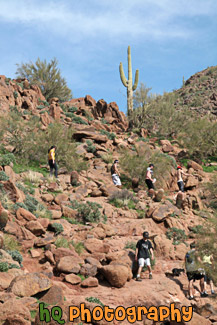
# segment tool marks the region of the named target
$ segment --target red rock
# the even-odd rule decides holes
[[[85,288],[90,287],[98,287],[99,284],[97,278],[91,277],[89,277],[87,278],[81,282],[81,286]]]
[[[65,277],[65,281],[70,283],[74,285],[81,283],[81,278],[78,276],[74,274],[67,274]]]
[[[11,292],[20,297],[32,296],[38,293],[46,290],[50,288],[52,284],[51,283],[50,279],[48,277],[41,273],[28,273],[28,274],[21,276],[16,277],[11,283],[9,289],[8,287],[8,292]]]
[[[194,161],[188,161],[188,168],[192,168],[197,171],[198,170],[204,171],[203,170],[202,166],[197,163]]]
[[[102,241],[95,238],[89,238],[91,239],[87,239],[84,244],[85,248],[91,253],[108,253],[110,248],[111,247],[107,244],[104,244]]]
[[[107,265],[100,268],[99,269],[100,273],[104,274],[103,275],[112,286],[119,288],[123,287],[127,281],[127,280],[129,276],[129,271],[127,267],[128,266],[121,265],[115,264],[117,265]]]
[[[57,195],[54,200],[56,204],[61,205],[63,201],[64,202],[68,201],[68,195],[64,194],[65,193],[61,193]]]
[[[34,220],[27,222],[27,223],[25,227],[33,233],[34,235],[39,236],[45,233],[46,232],[42,225],[41,224],[38,220]]]
[[[27,210],[23,208],[18,208],[18,210],[16,212],[16,216],[18,220],[25,222],[25,223],[29,221],[34,221],[38,219],[32,214],[32,213]]]
[[[61,258],[57,265],[57,269],[59,272],[68,273],[75,273],[75,274],[79,273],[81,266],[79,265],[83,263],[83,261],[80,257],[70,256],[66,256]]]

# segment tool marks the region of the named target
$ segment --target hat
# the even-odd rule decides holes
[[[183,168],[179,165],[178,164],[177,169],[181,169]]]
[[[114,163],[120,162],[117,160],[118,159],[114,160]]]
[[[146,230],[143,234],[144,239],[145,238],[149,238],[149,234]]]

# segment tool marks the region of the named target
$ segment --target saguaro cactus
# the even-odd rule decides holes
[[[129,45],[128,47],[128,80],[126,79],[123,68],[122,62],[120,63],[119,68],[121,80],[123,84],[127,89],[127,104],[128,114],[130,114],[133,110],[133,91],[136,90],[138,84],[139,74],[139,70],[136,70],[134,85],[132,83],[132,74],[131,55],[131,50]]]

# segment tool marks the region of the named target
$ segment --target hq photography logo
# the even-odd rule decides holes
[[[141,306],[133,306],[125,308],[122,306],[118,306],[115,308],[111,308],[108,306],[96,306],[91,310],[85,307],[85,303],[81,303],[80,307],[74,306],[69,306],[68,313],[68,318],[69,322],[81,321],[87,323],[92,323],[92,321],[100,321],[103,319],[111,323],[114,320],[121,322],[122,321],[128,321],[129,323],[133,323],[137,321],[142,321],[145,317],[150,320],[158,322],[162,322],[166,320],[166,319],[172,321],[179,323],[184,322],[188,322],[192,319],[193,313],[193,307],[189,306],[187,307],[183,305],[180,309],[176,308],[174,303],[171,303],[169,307],[167,306],[161,306],[157,307],[153,306],[149,307]],[[63,317],[63,312],[60,306],[55,306],[50,310],[46,308],[44,303],[39,303],[39,313],[40,321],[45,321],[43,322],[48,323],[52,320],[56,321],[59,324],[65,324],[66,320]]]

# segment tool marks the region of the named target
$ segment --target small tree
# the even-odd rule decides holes
[[[134,109],[137,108],[141,107],[143,108],[149,103],[157,96],[149,93],[150,92],[152,88],[147,88],[145,84],[141,82],[139,88],[135,91],[133,96],[134,102]]]
[[[71,91],[67,86],[65,78],[61,77],[60,69],[57,68],[58,62],[56,58],[52,59],[51,62],[43,61],[38,58],[34,64],[33,62],[17,64],[17,68],[16,75],[20,78],[27,78],[30,82],[35,84],[39,86],[43,94],[47,100],[53,97],[58,97],[62,101],[66,101],[71,99],[72,95]]]

